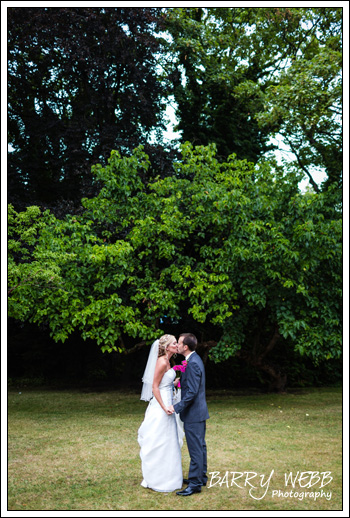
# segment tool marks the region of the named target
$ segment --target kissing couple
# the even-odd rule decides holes
[[[141,486],[160,492],[171,492],[182,488],[185,483],[187,488],[175,493],[180,496],[187,496],[201,492],[201,488],[207,484],[207,451],[205,439],[206,421],[209,417],[205,394],[205,372],[203,363],[200,357],[195,351],[197,344],[197,338],[191,333],[180,334],[178,342],[174,336],[167,334],[154,342],[151,348],[143,378],[141,399],[149,402],[144,419],[138,431],[143,479]],[[190,457],[188,478],[184,480],[182,471],[181,450],[183,439],[183,427]],[[177,353],[186,357],[181,366],[171,367],[169,359]],[[181,370],[181,389],[174,395],[175,389],[179,384],[179,378],[176,379],[176,370]]]

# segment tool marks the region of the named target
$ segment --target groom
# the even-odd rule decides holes
[[[185,333],[180,335],[178,342],[178,353],[184,355],[187,362],[187,366],[181,377],[181,401],[169,408],[180,414],[181,419],[184,423],[184,429],[190,457],[190,465],[188,479],[183,481],[189,485],[186,489],[177,492],[177,495],[186,496],[201,492],[201,486],[206,485],[207,479],[207,452],[205,439],[206,421],[209,417],[205,394],[205,372],[203,362],[199,356],[195,351],[197,344],[197,339],[193,334]]]

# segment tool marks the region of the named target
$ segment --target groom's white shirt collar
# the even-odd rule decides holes
[[[191,351],[186,357],[185,355],[185,360],[188,361],[190,357],[195,351]]]

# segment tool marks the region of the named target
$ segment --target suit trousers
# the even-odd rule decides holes
[[[200,487],[207,482],[207,451],[205,439],[206,425],[206,421],[200,421],[202,422],[189,423],[185,422],[184,427],[187,444],[190,457],[190,464],[188,477],[189,481],[189,486],[195,487]]]

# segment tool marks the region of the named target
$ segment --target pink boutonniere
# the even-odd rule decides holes
[[[172,368],[176,371],[185,372],[185,371],[187,367],[188,362],[185,360],[181,362],[181,365],[176,365]],[[177,388],[181,388],[180,381],[177,386]]]

